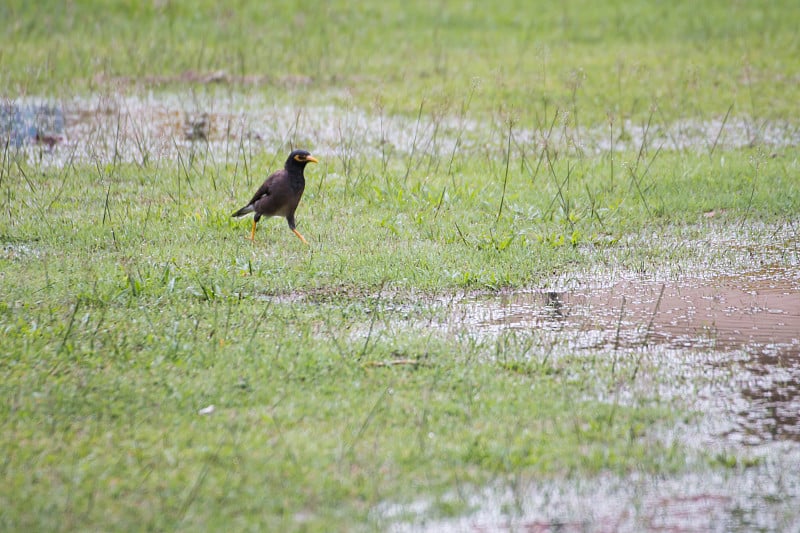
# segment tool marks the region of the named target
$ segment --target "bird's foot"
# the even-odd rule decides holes
[[[303,243],[308,246],[309,244],[304,237],[298,230],[294,229],[292,229],[292,230]]]

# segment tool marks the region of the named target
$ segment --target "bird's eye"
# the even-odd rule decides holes
[[[304,156],[300,155],[296,155],[294,158],[296,161],[301,162],[304,160]]]

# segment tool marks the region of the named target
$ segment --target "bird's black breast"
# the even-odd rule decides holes
[[[305,186],[305,181],[304,177],[302,173],[298,174],[290,174],[290,180],[289,184],[291,189],[294,194],[302,194]]]

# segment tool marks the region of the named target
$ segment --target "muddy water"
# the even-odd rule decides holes
[[[718,350],[749,349],[758,354],[800,356],[800,279],[782,279],[782,272],[760,276],[718,278],[710,281],[682,281],[678,283],[652,283],[637,281],[621,281],[612,286],[590,290],[531,292],[502,296],[499,302],[475,304],[475,325],[480,328],[531,328],[597,330],[605,333],[597,339],[597,348],[643,345],[651,343],[664,343],[674,347],[709,348]]]
[[[465,303],[460,313],[469,326],[477,331],[498,332],[510,329],[557,332],[561,338],[567,338],[570,348],[618,352],[648,348],[664,359],[690,353],[705,361],[694,372],[729,371],[732,376],[729,421],[721,436],[741,444],[757,444],[778,440],[800,441],[800,269],[773,267],[764,270],[713,278],[664,282],[625,280],[604,286],[585,289],[513,293],[492,299],[478,298]]]

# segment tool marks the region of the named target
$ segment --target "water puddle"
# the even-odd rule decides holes
[[[0,140],[41,163],[59,166],[79,159],[93,164],[123,161],[145,164],[162,159],[186,158],[186,151],[202,153],[216,163],[244,157],[260,145],[275,150],[288,144],[310,146],[313,150],[349,170],[376,158],[386,161],[394,157],[408,158],[410,154],[449,157],[456,148],[461,153],[484,154],[487,149],[504,150],[506,140],[505,125],[487,120],[475,120],[438,112],[413,118],[376,109],[366,109],[351,105],[282,105],[251,94],[211,93],[149,93],[142,95],[98,95],[53,101],[29,98],[0,102]],[[660,150],[704,150],[764,146],[771,150],[800,144],[800,127],[787,121],[757,122],[747,117],[732,117],[728,120],[682,120],[666,124],[636,124],[629,121],[617,125],[617,138],[609,140],[608,124],[579,128],[563,127],[554,132],[520,126],[514,133],[519,146],[547,145],[560,150],[601,153],[650,147]],[[47,158],[35,147],[47,147]],[[330,98],[341,102],[341,94]]]
[[[688,367],[700,374],[730,372],[730,388],[725,416],[729,423],[721,431],[727,439],[744,444],[757,444],[778,440],[800,441],[800,270],[773,267],[738,275],[725,275],[706,280],[701,279],[661,282],[630,279],[594,288],[513,293],[496,298],[477,298],[462,302],[456,308],[458,321],[481,334],[507,332],[511,330],[552,333],[567,343],[568,349],[621,354],[646,350],[670,367],[672,357],[687,366],[674,370],[686,372]]]
[[[779,356],[800,357],[800,274],[777,269],[773,271],[753,272],[740,277],[728,276],[705,280],[682,280],[678,282],[650,282],[638,280],[624,280],[609,286],[582,290],[546,291],[514,293],[487,300],[479,299],[465,303],[464,317],[477,329],[495,331],[512,329],[595,332],[586,348],[604,349],[664,344],[676,348],[708,349],[722,351],[741,350],[771,358]]]

